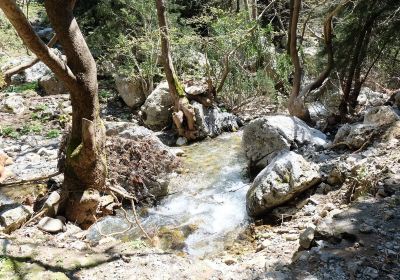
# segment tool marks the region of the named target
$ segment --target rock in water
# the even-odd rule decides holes
[[[143,115],[143,120],[146,126],[156,129],[161,129],[170,125],[172,121],[171,108],[173,104],[171,97],[169,93],[168,83],[165,81],[160,83],[157,87],[147,98],[144,104],[141,108]]]
[[[276,154],[283,150],[289,151],[294,147],[308,144],[318,146],[322,146],[327,143],[325,134],[315,129],[311,128],[304,122],[296,117],[279,115],[260,118],[253,121],[244,129],[243,140],[243,144],[246,155],[250,162],[250,167],[256,167],[259,171],[269,164]]]
[[[230,113],[226,112],[221,112],[220,108],[214,107],[206,107],[199,103],[195,101],[191,102],[191,103],[195,111],[196,121],[196,126],[199,131],[199,138],[211,137],[215,137],[219,135],[224,132],[230,132],[239,130],[240,121],[238,117]]]
[[[38,224],[38,228],[44,231],[51,233],[57,233],[63,231],[64,227],[64,222],[59,219],[57,219],[49,217],[45,217],[41,219]]]
[[[53,74],[49,74],[40,78],[38,82],[40,87],[42,91],[45,96],[52,95],[57,95],[69,93],[65,87],[63,82],[58,80]]]
[[[142,78],[138,77],[122,77],[118,76],[115,80],[117,91],[124,101],[128,106],[133,108],[141,106],[145,101],[146,99],[144,86],[145,82]]]
[[[247,207],[248,211],[251,216],[259,216],[276,207],[288,201],[307,189],[317,184],[321,181],[321,177],[319,173],[319,168],[317,164],[309,162],[300,155],[290,151],[291,152],[284,152],[276,156],[270,164],[258,174],[249,190],[247,194]]]

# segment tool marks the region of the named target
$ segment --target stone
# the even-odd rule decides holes
[[[378,107],[374,107],[368,110],[367,111],[364,116],[364,124],[369,124],[379,126],[388,125],[400,120],[400,118],[394,110],[389,106],[380,106]]]
[[[61,198],[60,194],[58,192],[54,191],[55,192],[52,192],[46,200],[43,207],[46,209],[47,209],[47,215],[52,216],[53,216],[57,215],[60,202]]]
[[[400,91],[396,93],[394,98],[395,104],[399,109],[400,107]]]
[[[308,161],[298,154],[291,151],[285,151],[275,157],[273,161],[258,174],[247,193],[247,210],[251,216],[258,216],[288,201],[307,189],[320,183],[321,179],[318,165]]]
[[[308,227],[300,234],[299,239],[299,243],[301,247],[305,249],[309,249],[314,238],[315,230],[314,228],[310,227]]]
[[[57,233],[63,231],[64,227],[64,222],[59,219],[57,219],[49,217],[43,217],[39,222],[38,224],[38,228],[44,231],[51,233]]]
[[[190,95],[199,95],[204,93],[207,92],[207,87],[206,87],[203,85],[192,85],[185,88],[185,92]]]
[[[0,221],[1,225],[4,229],[2,230],[6,233],[9,233],[17,229],[21,226],[28,220],[31,215],[31,209],[25,206],[13,203],[14,204],[8,204],[0,206]]]
[[[371,134],[377,129],[376,125],[370,124],[362,124],[357,124],[351,125],[345,125],[340,128],[337,133],[333,142],[333,144],[346,143],[350,148],[354,149],[358,149],[362,147],[370,138]]]
[[[233,132],[238,130],[241,123],[240,119],[234,115],[230,113],[226,112],[222,112],[219,108],[215,107],[206,107],[195,101],[191,102],[195,112],[196,122],[196,126],[199,131],[199,138],[211,137],[215,137],[219,135],[224,132]]]
[[[24,102],[24,98],[20,96],[16,95],[12,95],[12,96],[5,98],[5,100],[1,103],[3,103],[1,107],[1,111],[18,115],[23,114],[26,108],[25,109]]]
[[[171,108],[173,106],[173,102],[169,93],[168,83],[166,81],[162,81],[157,87],[147,98],[145,102],[141,108],[142,114],[142,118],[145,125],[153,129],[162,129],[170,125],[172,121]]]
[[[65,88],[64,83],[56,78],[54,74],[49,74],[40,78],[38,82],[39,86],[42,91],[43,95],[47,96],[54,95],[59,95],[68,93],[67,89]]]
[[[250,161],[250,167],[256,166],[260,170],[269,164],[276,154],[282,151],[288,151],[298,146],[310,145],[319,146],[323,146],[327,144],[326,135],[319,131],[310,127],[303,121],[295,117],[279,115],[260,118],[253,121],[245,127],[243,135],[243,146],[247,157]]]
[[[132,108],[136,108],[140,106],[145,102],[146,98],[145,91],[146,93],[145,86],[145,81],[140,77],[135,76],[131,77],[116,76],[115,81],[116,87],[119,94],[124,101],[128,106]]]
[[[52,28],[48,27],[46,28],[44,28],[38,31],[37,30],[37,35],[42,39],[43,39],[48,42],[52,39],[54,32]]]
[[[185,137],[179,137],[176,142],[177,147],[178,146],[182,146],[187,145],[188,141]]]
[[[369,88],[365,87],[363,87],[360,91],[357,101],[359,105],[367,107],[374,107],[383,105],[387,100],[387,98],[386,94],[374,91]]]

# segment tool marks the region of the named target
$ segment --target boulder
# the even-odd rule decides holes
[[[394,110],[389,106],[377,106],[379,107],[374,107],[370,109],[365,113],[364,118],[364,124],[368,124],[372,125],[381,126],[391,124],[399,120],[400,120],[400,118]]]
[[[376,92],[369,88],[365,87],[364,86],[361,90],[359,95],[357,99],[358,104],[362,106],[369,107],[381,106],[381,105],[385,104],[388,98],[384,93]]]
[[[357,149],[361,148],[364,144],[368,142],[373,135],[380,129],[384,126],[387,126],[397,122],[400,118],[395,111],[391,107],[387,106],[377,106],[379,107],[374,107],[368,110],[365,114],[363,123],[353,124],[352,125],[348,124],[343,125],[338,131],[336,135],[333,143],[336,144],[342,143],[347,145],[350,149]]]
[[[277,153],[281,151],[288,151],[297,147],[307,145],[324,146],[327,142],[325,134],[315,129],[311,128],[303,121],[295,117],[279,115],[260,118],[253,121],[244,129],[243,138],[243,146],[247,157],[250,161],[250,166],[251,168],[255,167],[260,170],[267,166]]]
[[[140,77],[127,77],[117,76],[115,80],[117,90],[119,94],[126,104],[130,107],[135,108],[140,106],[144,103],[146,99],[145,92],[145,81]]]
[[[399,109],[400,107],[400,91],[396,93],[394,99],[395,103],[394,103]]]
[[[11,113],[18,115],[24,113],[25,109],[24,102],[24,98],[20,96],[16,95],[12,95],[12,96],[5,98],[5,100],[1,103],[3,103],[1,107],[1,111]]]
[[[29,218],[31,215],[31,209],[29,209],[29,208],[19,204],[14,203],[12,204],[8,204],[0,206],[0,222],[2,227],[3,227],[2,231],[6,232],[4,233],[9,233],[17,229],[23,225]]]
[[[223,132],[228,132],[237,131],[241,122],[239,118],[232,114],[227,112],[223,112],[217,107],[206,107],[196,101],[192,101],[192,105],[195,111],[196,121],[196,125],[199,130],[199,138],[211,137],[215,137],[219,135]]]
[[[158,129],[162,129],[170,125],[172,120],[171,109],[173,102],[169,93],[168,83],[166,81],[162,81],[157,87],[147,98],[145,102],[141,108],[143,121],[145,125],[151,128]]]
[[[42,89],[43,95],[47,96],[52,95],[57,95],[64,94],[68,93],[66,88],[65,87],[63,82],[58,80],[53,74],[49,74],[40,78],[38,82],[40,88]]]
[[[149,137],[156,137],[153,131],[150,130],[144,127],[131,122],[105,122],[106,131],[106,135],[109,136],[116,136],[128,139],[137,140],[144,139],[142,138]]]
[[[55,218],[47,217],[43,217],[39,222],[38,224],[38,228],[44,231],[51,233],[57,233],[63,231],[65,227],[64,224],[64,222],[59,219]]]
[[[291,151],[286,151],[277,155],[267,167],[261,171],[255,179],[247,193],[247,207],[248,213],[252,216],[259,216],[276,207],[294,198],[296,195],[321,182],[321,176],[319,172],[319,168],[317,164],[307,161],[303,156]]]

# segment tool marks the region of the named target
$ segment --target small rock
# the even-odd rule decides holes
[[[232,265],[236,263],[237,262],[233,259],[230,258],[226,259],[225,258],[224,263],[227,265]]]
[[[309,249],[314,238],[315,229],[311,227],[309,227],[301,233],[299,237],[299,243],[301,247],[305,249]]]
[[[176,142],[176,145],[179,146],[183,146],[187,144],[188,142],[188,140],[184,137],[179,137]]]
[[[371,227],[371,226],[364,223],[362,224],[361,224],[359,228],[359,232],[362,233],[368,234],[373,232],[373,227]]]
[[[57,214],[59,205],[61,198],[60,194],[57,192],[55,191],[51,193],[47,199],[44,204],[44,208],[48,209],[47,210],[47,215],[54,216]]]
[[[294,241],[298,239],[298,234],[285,234],[284,236],[285,240],[290,241]]]
[[[363,274],[368,276],[374,279],[377,278],[378,278],[379,274],[378,270],[371,267],[367,267],[363,270]]]
[[[38,224],[38,228],[44,231],[51,233],[57,233],[63,231],[64,228],[64,224],[61,220],[49,217],[45,217],[41,219]]]

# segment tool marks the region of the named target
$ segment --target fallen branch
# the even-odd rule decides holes
[[[50,179],[51,178],[60,175],[61,173],[62,172],[58,171],[54,173],[49,175],[44,176],[31,179],[21,180],[16,182],[4,183],[0,183],[0,188],[6,187],[23,185],[29,183],[34,183]]]

